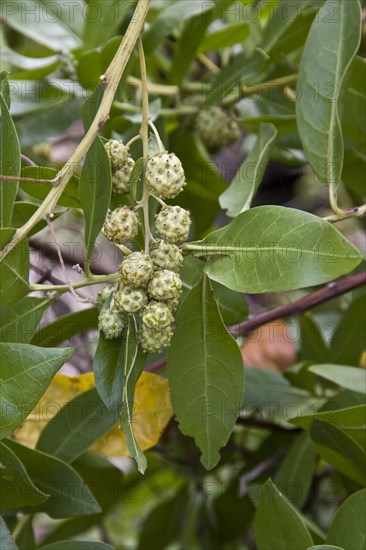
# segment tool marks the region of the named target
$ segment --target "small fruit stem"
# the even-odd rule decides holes
[[[150,117],[151,118],[149,106],[148,88],[146,66],[145,57],[141,37],[137,40],[137,43],[140,61],[141,81],[142,101],[142,121],[140,133],[143,145],[144,168],[143,173],[143,179],[144,183],[143,190],[143,195],[141,201],[144,219],[145,243],[145,254],[149,254],[150,241],[152,237],[150,228],[149,209],[149,200],[150,194],[146,184],[145,171],[146,173],[146,166],[149,155],[149,135],[148,137]]]
[[[163,153],[165,152],[165,148],[159,134],[157,129],[152,120],[149,120],[149,125],[152,129],[157,140],[158,145],[159,149],[160,152]]]

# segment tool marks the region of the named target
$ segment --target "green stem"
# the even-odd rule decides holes
[[[88,131],[79,145],[69,160],[59,172],[52,182],[54,186],[49,193],[42,204],[28,221],[20,228],[16,232],[13,238],[0,254],[0,261],[2,261],[6,256],[21,240],[25,238],[35,225],[41,220],[52,213],[68,182],[79,166],[80,162],[87,152],[92,144],[100,129],[108,119],[110,110],[113,103],[117,87],[143,27],[150,5],[150,0],[138,0],[136,8],[128,28],[116,53],[106,72],[101,78],[104,88],[104,94],[98,111]]]
[[[144,179],[143,195],[141,201],[141,205],[143,210],[145,238],[145,254],[149,254],[150,243],[152,235],[151,236],[149,213],[149,200],[150,194],[146,184],[145,176],[146,166],[149,155],[148,133],[149,127],[149,122],[151,117],[150,113],[147,81],[147,77],[145,57],[141,39],[139,38],[137,43],[140,61],[141,80],[142,90],[142,113],[141,136],[143,144],[143,154],[144,160],[143,181]]]
[[[335,214],[324,218],[327,221],[332,223],[336,223],[343,220],[353,218],[359,218],[365,216],[366,216],[366,204],[361,206],[352,208],[347,210],[342,210],[338,208],[338,213]]]
[[[23,530],[31,516],[29,515],[23,515],[19,520],[12,533],[12,536],[14,540],[15,542]]]
[[[242,85],[237,96],[231,97],[225,101],[222,102],[222,105],[226,106],[230,106],[236,103],[240,100],[254,95],[261,94],[266,90],[275,88],[280,87],[284,87],[292,83],[296,82],[298,78],[298,74],[291,74],[286,76],[275,79],[274,80],[261,83],[251,86],[247,87]]]
[[[106,275],[95,275],[85,280],[75,283],[71,284],[73,289],[77,289],[99,284],[104,283],[117,281],[120,276],[118,272],[114,274]],[[51,292],[63,293],[70,290],[70,285],[53,285],[33,284],[29,284],[30,292],[40,291]]]

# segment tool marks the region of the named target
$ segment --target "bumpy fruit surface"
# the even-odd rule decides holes
[[[142,323],[139,334],[139,342],[144,352],[149,353],[158,353],[162,351],[170,345],[171,338],[173,334],[172,326],[168,326],[163,329],[159,331],[154,330]]]
[[[112,241],[119,244],[124,244],[133,240],[137,235],[139,222],[135,211],[126,206],[119,206],[114,210],[108,212],[102,231],[107,238]]]
[[[169,300],[165,301],[165,303],[170,310],[173,314],[177,311],[180,299],[180,296],[177,296]]]
[[[154,276],[149,283],[148,288],[148,293],[150,296],[152,298],[159,301],[164,301],[173,299],[179,297],[182,287],[182,282],[178,274],[174,272],[167,270],[163,270],[155,272]]]
[[[174,318],[170,310],[166,304],[161,302],[152,301],[148,303],[141,316],[142,322],[148,327],[153,330],[159,331],[167,327],[171,326],[174,321]]]
[[[206,145],[207,149],[213,152],[230,145],[236,142],[240,136],[240,129],[236,121],[232,118],[222,109],[219,107],[215,106],[200,111],[196,120],[196,129],[203,143]]]
[[[156,221],[155,222],[157,231],[168,243],[175,244],[182,244],[188,239],[191,222],[189,212],[186,210],[178,206],[165,206],[156,217]]]
[[[107,286],[106,286],[98,292],[97,301],[99,307],[102,307],[105,303],[111,297],[114,292],[116,288],[115,285],[109,285]]]
[[[123,287],[118,289],[114,296],[114,303],[117,308],[122,312],[126,314],[132,314],[140,312],[146,305],[148,301],[147,295],[144,291],[140,289],[136,289],[128,286]]]
[[[121,169],[127,160],[129,154],[128,149],[121,141],[111,139],[105,144],[105,148],[108,154],[112,169],[113,170]]]
[[[123,261],[120,269],[121,277],[123,283],[134,288],[146,287],[154,272],[154,267],[150,256],[141,252],[134,252]]]
[[[163,199],[175,198],[183,189],[186,184],[184,171],[180,159],[174,154],[165,152],[163,153],[158,153],[149,159],[147,163],[145,176],[148,189],[149,189],[152,194]]]
[[[122,335],[125,324],[123,318],[119,312],[111,308],[107,308],[102,310],[99,315],[98,326],[100,331],[102,331],[106,339],[113,339],[117,338]]]
[[[135,164],[134,160],[129,156],[122,167],[112,172],[112,193],[118,195],[128,193],[130,189],[130,180],[133,169]]]
[[[181,270],[183,262],[183,256],[177,246],[163,241],[157,241],[152,247],[150,254],[151,258],[156,269],[161,270],[166,269],[171,271],[178,272]]]

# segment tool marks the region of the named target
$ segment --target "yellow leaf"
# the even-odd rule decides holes
[[[169,389],[167,380],[160,376],[154,374],[143,372],[136,385],[133,412],[133,430],[138,443],[142,450],[148,449],[156,444],[173,414],[169,394]],[[44,427],[59,411],[66,403],[94,386],[94,373],[89,373],[74,377],[57,374],[37,405],[24,422],[12,435],[13,439],[29,447],[34,448]],[[96,453],[112,457],[119,457],[128,456],[125,434],[121,430],[117,424],[109,433],[95,443],[89,450]]]

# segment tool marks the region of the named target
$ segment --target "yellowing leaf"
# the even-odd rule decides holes
[[[169,394],[168,381],[162,377],[154,374],[143,372],[137,383],[133,408],[133,430],[137,441],[141,449],[145,450],[155,445],[173,414]],[[66,403],[95,385],[93,372],[73,377],[61,374],[57,374],[37,405],[24,422],[12,435],[13,439],[31,448],[35,448],[41,432],[45,426],[61,409]],[[119,457],[128,456],[125,434],[121,430],[117,424],[108,434],[96,442],[89,450],[96,453],[112,457]]]
[[[138,444],[141,450],[146,450],[156,445],[162,433],[173,414],[169,394],[169,390],[168,381],[160,376],[145,372],[143,372],[136,385],[135,395],[133,407],[133,430]],[[125,434],[116,425],[109,433],[94,444],[90,450],[94,452],[113,457],[122,456],[128,456]]]

